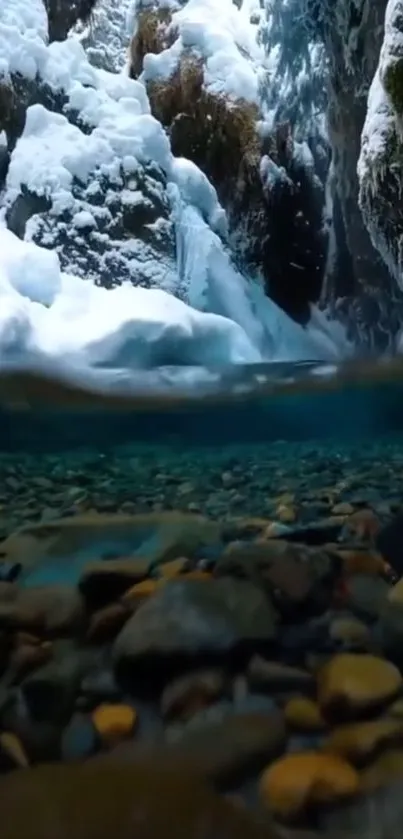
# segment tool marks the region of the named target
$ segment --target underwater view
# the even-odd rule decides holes
[[[403,817],[403,0],[0,0],[0,833],[6,839],[402,839]]]
[[[154,391],[95,379],[85,389],[71,377],[6,367],[0,377],[0,656],[1,670],[0,792],[6,837],[100,837],[214,839],[371,836],[398,837],[402,812],[399,779],[403,777],[403,592],[403,363],[399,360],[377,363],[275,365],[217,372],[197,371],[200,395],[186,394],[172,385],[180,371],[169,370],[170,396],[154,382]]]

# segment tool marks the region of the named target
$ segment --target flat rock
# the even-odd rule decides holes
[[[143,603],[125,625],[116,640],[113,653],[115,664],[135,663],[140,657],[150,655],[159,657],[177,655],[190,656],[206,653],[224,654],[243,644],[272,641],[275,637],[277,617],[274,609],[263,593],[251,583],[226,578],[208,581],[184,580],[170,581]]]
[[[126,556],[135,556],[146,560],[150,566],[182,556],[190,556],[203,545],[214,544],[220,540],[221,526],[198,515],[167,511],[167,512],[132,515],[117,513],[88,513],[22,527],[1,543],[2,561],[22,564],[22,580],[37,585],[49,582],[68,582],[75,585],[88,564],[95,560]]]

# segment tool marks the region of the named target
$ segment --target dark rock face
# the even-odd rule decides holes
[[[402,297],[389,270],[390,266],[371,241],[372,232],[368,217],[359,198],[359,185],[357,166],[361,150],[361,137],[367,110],[368,91],[375,74],[383,41],[386,0],[378,0],[372,3],[361,2],[354,18],[346,20],[346,30],[336,25],[328,28],[325,41],[329,64],[328,90],[329,100],[327,113],[332,156],[331,185],[334,211],[333,232],[336,258],[328,273],[322,299],[346,325],[353,339],[373,349],[385,349],[392,345],[402,314]],[[339,0],[335,7],[335,22],[338,9],[345,5],[344,0]]]
[[[372,114],[382,111],[382,129],[378,128],[378,151],[382,146],[382,131],[388,135],[387,148],[373,155],[366,149],[373,133],[374,119],[368,129],[366,118],[369,92],[376,73],[382,83],[384,71],[378,72],[377,67],[384,38],[384,26],[387,0],[359,0],[354,4],[341,0],[330,3],[312,3],[305,5],[298,0],[291,0],[285,6],[278,0],[267,5],[267,20],[262,27],[262,39],[270,50],[276,43],[280,50],[280,62],[276,74],[277,88],[267,93],[269,106],[274,108],[276,117],[288,118],[298,138],[313,138],[312,151],[319,146],[321,119],[326,116],[329,151],[321,177],[323,184],[327,180],[326,208],[322,192],[322,210],[329,213],[330,231],[329,242],[324,242],[327,260],[324,272],[320,244],[313,251],[318,271],[313,289],[307,276],[302,286],[309,299],[319,299],[324,308],[347,327],[348,338],[370,351],[394,350],[397,335],[403,316],[403,295],[398,283],[401,266],[397,231],[402,227],[399,198],[399,177],[394,176],[399,167],[399,132],[393,115],[400,113],[397,105],[373,101]],[[283,237],[291,250],[298,239],[289,209],[283,220]],[[400,88],[395,82],[400,70],[383,83],[389,97]],[[396,36],[393,43],[398,44],[400,28],[398,12],[388,14]],[[388,47],[384,45],[382,51],[387,60]],[[309,238],[305,234],[304,245],[309,248]],[[280,214],[284,198],[278,207]]]
[[[66,38],[69,31],[79,20],[85,22],[88,20],[96,4],[97,0],[44,0],[44,4],[48,15],[49,29],[49,41],[60,41]]]

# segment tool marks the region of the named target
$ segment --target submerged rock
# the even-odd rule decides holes
[[[240,648],[273,641],[276,635],[277,616],[275,610],[263,593],[254,584],[226,578],[208,581],[186,580],[175,580],[167,582],[159,591],[142,604],[124,626],[114,645],[114,658],[117,668],[128,665],[135,679],[137,664],[145,657],[152,657],[155,661],[177,657],[192,658],[205,655],[222,656]]]

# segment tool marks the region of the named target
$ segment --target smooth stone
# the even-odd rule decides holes
[[[97,739],[95,729],[91,719],[81,714],[75,714],[70,721],[63,732],[61,740],[61,756],[63,761],[72,761],[85,759],[96,752],[97,748]]]
[[[259,785],[260,796],[263,803],[278,819],[293,820],[305,815],[312,806],[340,803],[357,794],[359,789],[359,776],[355,769],[345,760],[335,755],[328,755],[314,751],[292,754],[281,758],[266,769],[261,777]]]
[[[138,716],[136,711],[131,705],[120,703],[103,703],[95,708],[92,714],[92,722],[99,738],[104,746],[108,747],[112,747],[123,740],[128,739],[133,733],[137,723]]]
[[[297,545],[284,541],[274,539],[250,544],[234,543],[227,546],[224,554],[218,561],[215,567],[215,575],[220,576],[231,576],[260,583],[262,587],[273,599],[277,608],[283,613],[285,617],[303,610],[315,613],[323,611],[331,598],[336,571],[340,562],[334,556],[319,548],[310,548],[304,545]]]
[[[368,762],[374,754],[385,748],[403,744],[403,720],[384,718],[360,723],[352,723],[335,728],[323,744],[324,750],[342,756],[358,766]]]
[[[372,655],[349,653],[342,653],[335,656],[318,672],[318,697],[320,706],[325,716],[341,720],[348,720],[353,719],[385,705],[393,699],[401,688],[403,683],[402,677],[397,667],[390,662]]]
[[[177,580],[169,581],[151,597],[141,604],[133,616],[128,620],[115,642],[113,653],[116,666],[130,664],[135,668],[136,660],[147,655],[156,657],[178,655],[191,656],[210,653],[220,654],[227,653],[242,644],[272,641],[276,637],[277,617],[275,611],[263,593],[251,583],[226,578],[204,582],[196,580]]]

